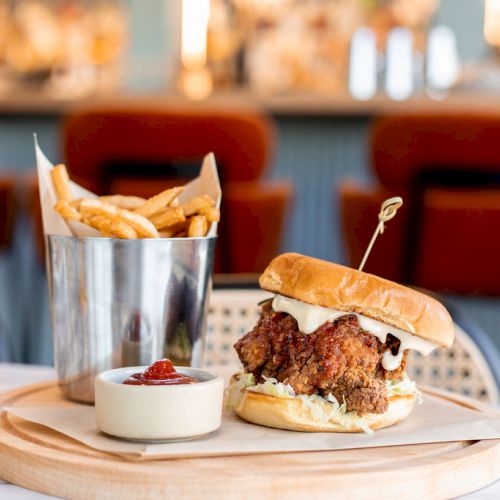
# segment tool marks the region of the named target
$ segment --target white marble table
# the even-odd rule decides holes
[[[4,364],[0,362],[0,392],[7,391],[21,386],[56,378],[53,368],[28,365]],[[0,479],[0,499],[11,500],[37,500],[53,498],[54,497],[34,492],[5,482]],[[500,499],[500,480],[488,487],[461,498],[468,500],[496,500]]]

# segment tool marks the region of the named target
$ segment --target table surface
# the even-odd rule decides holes
[[[53,368],[29,365],[11,364],[0,363],[0,392],[5,392],[26,385],[54,379],[55,375]],[[0,479],[0,498],[12,500],[33,500],[55,498],[44,494],[37,493],[27,489],[10,484]],[[488,487],[469,495],[462,497],[462,499],[473,500],[500,499],[500,480]]]

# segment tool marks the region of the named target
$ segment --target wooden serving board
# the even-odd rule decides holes
[[[104,498],[108,499],[206,498],[296,498],[302,500],[306,498],[446,498],[458,496],[481,488],[500,478],[500,440],[443,443],[349,450],[227,457],[130,462],[113,455],[91,449],[70,438],[42,426],[2,413],[0,417],[0,477],[15,484],[41,492],[71,499]],[[25,387],[0,396],[0,404],[4,406],[34,406],[75,405],[63,400],[55,382]],[[444,397],[464,406],[485,410],[484,406],[447,393]]]

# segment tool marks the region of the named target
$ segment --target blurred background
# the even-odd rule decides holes
[[[365,270],[440,294],[448,304],[476,324],[500,348],[500,147],[500,0],[147,0],[0,0],[0,360],[51,364],[52,347],[32,134],[36,132],[42,149],[54,163],[65,161],[74,180],[100,194],[113,193],[148,195],[196,176],[202,155],[214,150],[218,162],[224,193],[216,269],[226,283],[252,280],[279,251],[295,251],[357,267],[376,225],[380,203],[390,196],[403,195],[405,203],[378,241]]]

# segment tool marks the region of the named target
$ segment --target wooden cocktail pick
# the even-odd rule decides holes
[[[377,226],[369,244],[366,250],[361,263],[358,269],[360,271],[362,271],[366,263],[368,257],[371,251],[376,239],[379,234],[383,234],[385,227],[385,223],[395,217],[397,210],[401,207],[403,203],[403,199],[400,197],[393,197],[386,200],[382,203],[380,211],[378,215],[379,222]]]

